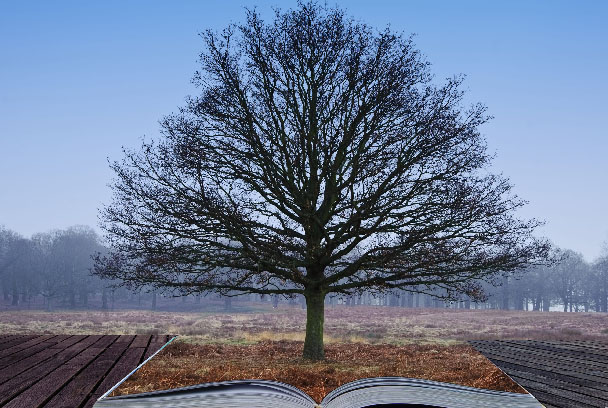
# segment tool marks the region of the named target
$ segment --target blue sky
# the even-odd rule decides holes
[[[120,159],[120,146],[136,147],[141,137],[158,135],[158,120],[182,106],[186,95],[197,92],[189,81],[197,67],[197,57],[203,48],[198,33],[207,28],[219,29],[244,19],[244,6],[255,6],[270,19],[271,6],[294,7],[296,1],[103,1],[94,2],[42,1],[0,1],[0,223],[27,236],[33,233],[78,224],[97,225],[97,209],[110,199],[108,159]],[[492,168],[510,178],[517,194],[529,202],[520,215],[545,219],[546,225],[539,232],[560,246],[581,252],[589,262],[598,256],[608,236],[608,1],[537,1],[342,1],[336,3],[356,18],[381,29],[388,24],[395,30],[416,34],[415,43],[431,63],[437,82],[455,74],[466,74],[467,101],[485,103],[494,119],[482,128],[491,151],[497,155]]]

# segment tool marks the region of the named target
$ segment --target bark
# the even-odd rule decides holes
[[[71,309],[75,309],[76,307],[76,296],[74,291],[70,291],[69,294],[69,304]]]
[[[307,314],[306,333],[303,355],[304,359],[315,360],[324,360],[323,332],[324,320],[324,307],[325,293],[318,291],[306,293]]]
[[[11,305],[13,306],[17,306],[19,303],[19,295],[16,284],[13,284],[12,295],[12,300]]]
[[[541,298],[542,297],[538,296],[534,299],[533,306],[533,311],[539,311],[540,309],[541,302]]]
[[[224,310],[227,311],[231,311],[232,309],[232,298],[230,297],[225,297],[224,302]]]
[[[505,310],[509,310],[509,284],[508,279],[506,276],[503,280],[502,302],[502,309]]]
[[[102,308],[103,310],[107,310],[108,309],[107,294],[107,289],[104,287],[102,291]]]

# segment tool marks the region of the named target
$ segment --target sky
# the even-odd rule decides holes
[[[81,224],[96,227],[98,210],[111,201],[109,160],[122,159],[121,147],[136,148],[142,139],[158,136],[158,121],[183,105],[186,97],[197,93],[190,80],[198,67],[198,56],[204,47],[198,33],[207,29],[220,30],[231,23],[244,21],[245,7],[255,7],[270,20],[273,7],[295,8],[296,1],[247,1],[243,0],[203,1],[20,1],[0,0],[0,224],[25,235]],[[436,1],[344,0],[327,4],[342,7],[353,17],[379,29],[387,27],[414,37],[415,44],[428,59],[437,84],[454,75],[465,74],[466,103],[482,102],[494,119],[481,127],[490,151],[496,156],[491,169],[511,179],[516,194],[530,203],[518,212],[521,217],[543,219],[546,224],[537,232],[558,246],[575,250],[591,261],[599,256],[608,237],[608,1]]]

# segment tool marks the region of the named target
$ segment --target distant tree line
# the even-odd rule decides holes
[[[500,288],[495,289],[490,301],[493,307],[504,309],[548,311],[552,307],[558,307],[562,310],[572,312],[587,311],[608,312],[608,251],[604,251],[603,255],[594,262],[589,263],[584,260],[582,255],[571,250],[560,250],[556,255],[560,260],[553,265],[534,268],[521,275],[518,279],[511,278],[505,279]]]
[[[561,310],[565,312],[608,312],[608,247],[599,258],[591,263],[586,262],[580,254],[571,250],[555,250],[553,256],[556,260],[553,264],[531,268],[502,278],[496,282],[479,282],[482,290],[486,295],[485,301],[477,302],[464,295],[457,301],[442,301],[443,293],[437,290],[429,294],[415,293],[403,291],[380,294],[363,293],[359,295],[345,298],[331,298],[327,301],[331,304],[396,306],[403,307],[444,307],[461,308],[546,311],[553,310]]]
[[[106,294],[107,283],[89,273],[92,266],[92,254],[105,251],[99,236],[90,227],[76,226],[67,229],[35,234],[30,238],[26,238],[10,230],[0,227],[0,266],[1,288],[3,300],[14,306],[23,306],[30,303],[35,298],[43,298],[45,309],[50,310],[56,305],[69,308],[88,307],[89,296],[97,293]]]
[[[0,290],[5,305],[27,308],[35,298],[37,309],[42,304],[47,311],[56,308],[81,309],[88,308],[114,309],[115,305],[155,309],[160,294],[150,289],[134,293],[125,288],[114,286],[112,281],[103,280],[91,273],[93,266],[93,254],[104,254],[107,250],[98,234],[88,226],[76,226],[61,230],[35,234],[29,239],[0,226]],[[442,299],[444,293],[437,289],[424,295],[421,288],[413,288],[412,293],[402,290],[383,293],[364,291],[354,295],[328,297],[325,302],[329,305],[363,306],[370,305],[397,307],[443,307],[475,309],[532,310],[539,311],[560,310],[570,312],[591,311],[608,313],[608,245],[600,257],[591,263],[586,262],[580,254],[570,250],[555,250],[553,257],[557,260],[551,265],[534,267],[516,274],[509,274],[493,284],[481,281],[480,286],[486,295],[485,301],[477,301],[464,295],[457,301]],[[226,309],[231,309],[233,302],[245,301],[266,302],[276,307],[305,304],[301,296],[284,297],[275,295],[269,296],[250,295],[233,298],[227,297],[193,295],[181,297],[179,301],[205,305],[210,301],[222,300]]]

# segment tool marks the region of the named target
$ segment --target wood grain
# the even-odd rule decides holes
[[[593,341],[579,341],[561,342],[522,340],[502,340],[500,341],[471,341],[470,344],[543,403],[547,407],[580,408],[597,407],[608,407],[608,343]]]
[[[63,335],[32,335],[10,336],[2,335],[0,339],[0,406],[13,407],[49,407],[58,408],[91,407],[98,398],[138,366],[145,358],[160,349],[172,336],[162,335],[82,335],[77,336]]]

